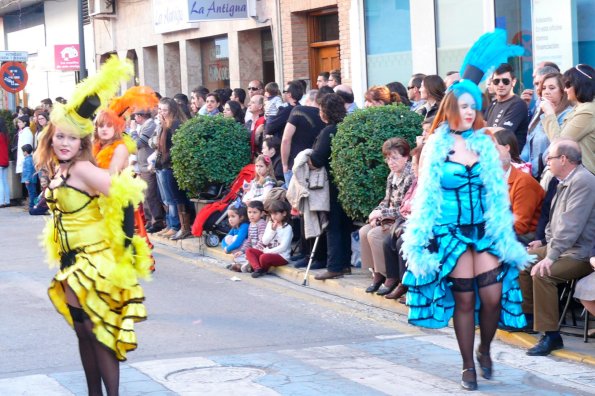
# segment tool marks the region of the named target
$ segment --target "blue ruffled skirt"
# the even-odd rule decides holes
[[[483,225],[466,226],[446,225],[440,225],[433,228],[434,238],[431,242],[429,249],[439,254],[441,265],[439,271],[435,273],[416,277],[408,269],[404,275],[402,283],[409,288],[406,302],[409,307],[409,322],[415,325],[430,328],[441,328],[446,326],[453,315],[455,305],[450,283],[448,277],[455,267],[459,258],[468,249],[472,249],[477,252],[487,252],[497,257],[492,241],[484,236]],[[519,270],[514,266],[504,262],[501,266],[502,270],[498,278],[502,283],[502,289],[500,325],[518,328],[526,326],[526,320],[521,308],[522,296],[518,282]],[[479,295],[475,284],[476,297],[475,312],[475,320],[478,324],[480,304]]]

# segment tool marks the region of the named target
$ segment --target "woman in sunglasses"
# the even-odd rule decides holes
[[[582,150],[582,163],[590,172],[595,174],[595,80],[595,70],[591,66],[584,64],[579,64],[564,73],[563,77],[566,93],[570,102],[575,105],[574,109],[569,113],[562,125],[558,123],[555,107],[548,101],[542,101],[541,108],[545,115],[543,121],[544,129],[550,141],[557,137],[567,137],[576,141]]]

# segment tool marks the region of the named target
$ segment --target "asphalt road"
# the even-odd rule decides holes
[[[272,276],[255,279],[240,273],[236,279],[215,260],[185,255],[164,246],[155,251],[158,269],[151,282],[144,283],[149,320],[137,324],[138,348],[122,366],[122,395],[279,395],[312,395],[451,394],[459,392],[460,360],[452,330],[427,331],[407,325],[405,318],[383,310],[302,287]],[[46,292],[53,271],[47,267],[37,239],[46,218],[32,217],[18,208],[0,209],[0,395],[85,395],[85,387],[74,333],[49,302]],[[551,358],[531,358],[519,349],[495,342],[493,353],[497,377],[492,381],[480,380],[480,392],[487,394],[595,394],[595,374],[592,366],[565,362]]]

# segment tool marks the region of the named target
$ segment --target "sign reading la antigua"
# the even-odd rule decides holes
[[[28,74],[24,63],[16,62],[5,62],[0,68],[0,86],[8,92],[12,93],[16,93],[23,90],[25,88],[28,78]]]
[[[231,19],[243,19],[248,18],[247,8],[248,10],[247,0],[188,0],[188,7],[189,21],[205,21]]]

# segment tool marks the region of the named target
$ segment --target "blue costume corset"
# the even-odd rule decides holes
[[[416,276],[408,270],[403,277],[403,284],[409,287],[406,304],[410,307],[409,320],[412,324],[432,328],[446,327],[454,311],[454,301],[448,277],[462,254],[469,249],[479,252],[487,252],[497,257],[498,253],[494,245],[495,241],[487,236],[485,231],[486,221],[484,217],[486,210],[486,190],[480,177],[482,165],[478,162],[470,166],[447,160],[443,164],[440,185],[442,197],[439,214],[432,229],[433,238],[428,248],[432,252],[437,253],[440,263],[439,271]],[[523,327],[526,323],[521,307],[522,297],[518,284],[518,269],[509,265],[502,265],[499,278],[502,282],[502,311],[499,323],[514,327]],[[475,308],[477,323],[480,301],[477,292]]]

